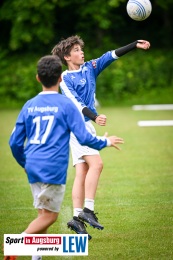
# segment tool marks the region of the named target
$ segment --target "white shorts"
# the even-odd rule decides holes
[[[33,197],[34,201],[33,204],[35,208],[40,209],[46,209],[53,212],[59,212],[60,210],[61,204],[63,200],[66,186],[64,185],[44,184],[46,183],[36,182],[38,183],[30,184]]]
[[[86,155],[98,155],[99,153],[99,151],[91,148],[87,146],[82,146],[77,140],[73,133],[71,133],[70,142],[71,151],[72,155],[73,162],[73,166],[79,163],[85,162],[85,161],[82,157]],[[96,136],[96,131],[94,127],[91,122],[92,121],[89,121],[85,122],[86,127],[89,132],[94,136]]]

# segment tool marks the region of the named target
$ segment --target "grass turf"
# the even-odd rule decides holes
[[[118,151],[113,148],[107,148],[101,151],[101,155],[104,163],[104,168],[100,179],[95,202],[95,211],[99,213],[99,222],[105,226],[104,231],[99,231],[88,226],[87,229],[93,238],[89,243],[89,254],[86,258],[93,260],[97,259],[102,260],[108,259],[142,260],[151,259],[169,260],[173,259],[173,127],[151,127],[141,128],[137,126],[137,120],[166,120],[173,119],[173,111],[133,111],[130,107],[120,108],[100,108],[98,112],[106,114],[108,119],[106,127],[100,127],[95,125],[99,135],[102,135],[106,130],[110,135],[114,134],[124,138],[125,144],[121,146],[122,150]],[[14,233],[21,233],[32,219],[36,217],[36,212],[33,208],[32,203],[32,197],[25,173],[16,163],[11,154],[8,144],[8,140],[18,114],[19,110],[2,110],[0,113],[1,121],[0,144],[0,163],[1,167],[0,174],[0,181],[1,185],[0,192],[1,199],[0,220],[1,234],[0,239],[0,243],[3,244],[3,234]],[[70,161],[66,193],[58,221],[50,228],[50,233],[64,234],[73,232],[67,229],[66,223],[72,216],[71,190],[74,177],[74,169],[71,165],[71,159]],[[80,259],[84,257],[46,256],[42,259]],[[28,260],[32,257],[20,256],[18,260]],[[0,256],[3,260],[3,253],[1,250]]]

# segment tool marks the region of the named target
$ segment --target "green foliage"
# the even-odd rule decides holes
[[[140,100],[140,96],[144,96],[148,93],[152,92],[157,96],[160,89],[171,89],[173,92],[173,73],[172,75],[173,67],[171,57],[173,53],[169,52],[151,51],[135,50],[130,53],[120,58],[103,71],[98,78],[96,95],[101,104],[106,105],[111,105],[123,103],[135,96]],[[1,79],[0,96],[0,107],[8,106],[12,106],[13,102],[17,106],[19,106],[34,96],[41,91],[41,85],[35,80],[37,60],[40,58],[35,55],[31,56],[24,55],[20,56],[15,55],[11,57],[4,53],[1,53],[1,66],[0,75]],[[162,101],[168,103],[173,102],[173,97],[169,96]],[[98,52],[93,54],[94,58],[98,57]],[[153,102],[157,102],[159,95],[158,98],[153,100]],[[86,57],[90,59],[91,54]]]
[[[157,4],[162,7],[162,8],[167,10],[171,7],[172,3],[172,0],[165,0],[167,1],[163,0],[157,0]]]
[[[3,56],[1,53],[1,59],[3,58],[3,62],[1,62],[1,66],[0,75],[1,79],[0,95],[0,99],[1,107],[8,106],[20,106],[26,101],[34,96],[39,92],[41,91],[41,86],[36,80],[36,69],[37,61],[36,57],[33,56],[27,57],[22,56],[21,60],[19,56],[9,57],[2,57]]]
[[[56,1],[54,0],[50,1],[42,0],[36,0],[38,1],[32,0],[28,1],[16,0],[7,0],[4,4],[0,10],[0,14],[1,20],[7,20],[12,22],[11,32],[10,37],[9,46],[12,50],[16,50],[22,48],[24,44],[36,44],[35,41],[39,41],[40,43],[45,44],[49,43],[53,38],[54,33],[53,31],[53,27],[55,20],[55,15],[54,13]]]
[[[167,56],[164,51],[163,53],[156,51],[146,52],[139,50],[137,50],[122,57],[116,61],[107,69],[100,75],[98,79],[97,90],[97,96],[99,100],[102,100],[103,104],[110,103],[114,104],[118,102],[119,104],[125,98],[127,99],[129,95],[133,96],[143,94],[151,91],[156,90],[156,96],[159,89],[166,88],[173,88],[173,78],[172,74],[173,68],[170,52]],[[173,96],[172,101],[173,103]]]
[[[131,38],[143,35],[143,36],[153,38],[153,43],[158,46],[163,45],[171,47],[172,37],[172,30],[173,24],[171,16],[173,9],[173,5],[171,0],[166,0],[152,1],[153,10],[150,18],[142,22],[135,22],[128,17],[126,10],[126,0],[111,0],[107,1],[101,0],[95,0],[91,1],[83,0],[80,1],[76,0],[36,0],[25,1],[21,0],[4,0],[0,7],[0,22],[2,29],[2,35],[7,45],[6,47],[13,51],[18,50],[22,51],[26,50],[33,51],[37,51],[40,49],[44,50],[52,45],[52,43],[67,35],[77,33],[83,36],[92,46],[92,42],[96,42],[97,46],[102,46],[103,38],[109,38],[109,45],[113,39],[114,44],[115,44]],[[4,45],[3,41],[0,45]]]
[[[172,0],[153,0],[152,3],[153,8],[151,16],[146,20],[142,22],[136,22],[129,18],[126,11],[126,0],[95,0],[91,1],[83,0],[30,0],[26,1],[20,0],[5,0],[0,3],[0,21],[1,31],[0,54],[0,78],[1,76],[0,97],[1,107],[11,105],[20,105],[33,96],[40,90],[40,86],[35,82],[36,62],[42,56],[50,53],[54,45],[61,39],[78,33],[84,40],[86,45],[85,50],[85,54],[86,60],[99,57],[103,52],[123,46],[137,39],[145,39],[151,41],[151,51],[146,52],[138,51],[126,55],[113,64],[98,77],[97,96],[100,102],[104,104],[116,104],[132,98],[151,92],[157,96],[157,92],[161,89],[172,88],[173,84],[172,74],[173,68],[171,57],[173,54],[172,50],[173,40],[173,20],[172,18],[173,6]]]

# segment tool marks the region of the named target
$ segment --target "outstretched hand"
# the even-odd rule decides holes
[[[150,48],[150,43],[148,41],[144,40],[138,40],[137,44],[136,45],[137,48],[140,48],[146,50]]]
[[[116,145],[119,144],[123,144],[124,142],[125,141],[121,138],[116,136],[108,136],[108,135],[107,131],[104,136],[106,137],[110,140],[111,144],[111,146],[117,149],[118,150],[122,150]]]

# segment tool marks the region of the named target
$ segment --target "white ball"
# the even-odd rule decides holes
[[[152,10],[152,6],[150,1],[148,0],[129,0],[126,7],[128,15],[134,20],[138,21],[142,21],[146,19],[150,16]]]

